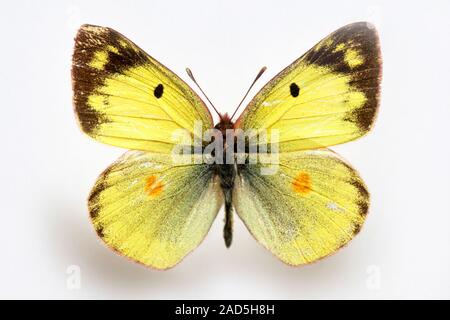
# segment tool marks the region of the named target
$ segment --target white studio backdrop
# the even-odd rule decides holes
[[[0,298],[146,298],[150,299],[199,298],[271,299],[336,298],[450,298],[450,159],[449,144],[450,100],[449,96],[450,2],[446,1],[140,1],[22,1],[3,2],[0,22],[2,37],[0,54],[2,65],[0,70],[2,155],[1,160],[1,213]],[[360,140],[333,148],[358,169],[372,194],[371,210],[362,232],[345,248],[336,254],[317,263],[299,268],[289,267],[280,262],[253,239],[240,220],[236,219],[234,244],[228,251],[222,242],[222,210],[204,242],[180,264],[171,270],[162,272],[147,269],[115,254],[101,243],[89,222],[86,204],[87,196],[99,173],[125,151],[95,142],[81,133],[76,124],[71,101],[70,65],[74,34],[81,24],[88,23],[112,27],[128,37],[191,84],[184,70],[188,65],[219,110],[231,112],[260,68],[265,65],[269,68],[254,90],[253,94],[273,76],[325,36],[343,25],[360,20],[372,21],[379,29],[384,63],[381,109],[373,132]]]

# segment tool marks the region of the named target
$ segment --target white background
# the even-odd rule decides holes
[[[122,3],[107,1],[11,1],[2,3],[0,26],[2,32],[0,47],[1,132],[2,154],[1,161],[0,298],[297,298],[450,298],[450,155],[449,151],[450,103],[450,1],[425,1],[421,3],[384,1],[206,1],[127,1]],[[149,270],[115,254],[101,243],[89,222],[85,200],[98,174],[119,156],[124,150],[95,142],[83,135],[76,125],[71,100],[70,65],[74,34],[81,23],[88,23],[112,27],[127,36],[186,80],[185,67],[189,65],[212,100],[223,111],[232,111],[259,69],[265,64],[268,69],[256,89],[326,35],[345,24],[362,20],[373,21],[380,31],[384,66],[384,73],[381,109],[373,132],[363,139],[334,148],[359,170],[372,194],[371,212],[363,230],[348,246],[333,256],[314,264],[299,268],[287,267],[259,245],[237,218],[233,246],[227,251],[222,240],[222,211],[202,245],[177,266],[169,271]],[[71,265],[80,266],[81,286],[75,289],[67,285]]]

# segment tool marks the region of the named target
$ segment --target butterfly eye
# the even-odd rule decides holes
[[[158,84],[154,90],[154,96],[159,99],[160,98],[161,98],[163,94],[164,88],[162,84]]]
[[[300,90],[299,86],[295,83],[291,83],[290,88],[290,92],[293,97],[297,97],[299,94]]]

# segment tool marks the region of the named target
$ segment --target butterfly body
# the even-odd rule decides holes
[[[232,211],[232,191],[234,187],[234,182],[236,175],[236,163],[233,161],[232,163],[228,163],[230,158],[235,159],[234,155],[236,151],[234,147],[235,146],[234,123],[227,114],[220,115],[220,122],[215,125],[215,129],[219,130],[222,136],[223,149],[223,156],[222,163],[215,163],[215,170],[220,180],[220,185],[223,191],[225,206],[225,214],[223,234],[226,247],[230,247],[232,240],[232,226],[233,222]]]
[[[357,171],[328,147],[354,140],[366,134],[372,127],[378,107],[382,66],[378,35],[374,27],[364,22],[344,26],[326,37],[268,82],[254,97],[236,121],[224,114],[216,125],[205,103],[183,80],[124,36],[110,28],[83,24],[76,37],[72,65],[72,74],[74,110],[82,130],[91,137],[101,142],[130,149],[99,176],[89,196],[88,207],[93,226],[104,243],[118,252],[141,264],[159,269],[172,268],[203,241],[222,205],[225,209],[224,240],[228,248],[232,243],[233,211],[240,218],[253,236],[284,263],[296,266],[319,260],[335,252],[349,242],[360,230],[366,219],[370,200],[367,188]],[[213,129],[209,140],[203,133]]]

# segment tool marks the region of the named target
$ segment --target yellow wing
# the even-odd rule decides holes
[[[189,86],[172,72],[150,56],[121,34],[109,28],[87,25],[83,25],[76,35],[72,71],[75,111],[83,131],[93,138],[102,142],[126,148],[163,153],[170,153],[174,145],[187,138],[193,140],[195,121],[201,121],[202,130],[210,129],[213,124],[211,115],[205,105]]]
[[[98,234],[105,243],[120,253],[142,264],[159,269],[166,269],[175,265],[201,242],[207,233],[223,201],[222,191],[209,165],[181,165],[171,164],[170,156],[139,151],[129,151],[103,172],[97,181],[89,197],[89,209],[93,224]]]
[[[369,195],[363,182],[355,170],[329,150],[320,150],[302,151],[280,154],[278,170],[274,175],[265,175],[261,169],[273,170],[275,168],[260,164],[240,166],[233,194],[233,203],[238,214],[254,237],[264,246],[284,262],[291,265],[299,265],[309,263],[333,253],[353,238],[359,231],[365,219],[369,204]]]
[[[263,142],[272,142],[272,131],[277,131],[279,135],[280,151],[290,151],[311,149],[334,145],[353,140],[367,133],[372,125],[378,108],[381,76],[381,58],[378,37],[375,28],[363,22],[348,25],[339,29],[324,39],[271,80],[254,98],[238,120],[236,127],[246,130],[267,131],[267,139],[262,138]]]

